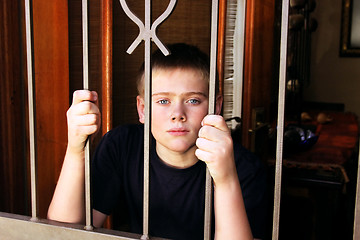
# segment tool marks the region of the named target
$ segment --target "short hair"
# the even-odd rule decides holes
[[[210,60],[207,54],[201,51],[198,47],[191,45],[183,43],[177,43],[175,44],[167,45],[168,50],[170,51],[170,55],[166,56],[158,49],[152,54],[151,59],[151,68],[153,71],[157,69],[173,69],[178,68],[191,69],[198,70],[202,75],[204,80],[209,81],[210,71]],[[142,96],[144,89],[144,64],[142,64],[139,73],[137,80],[137,86],[138,94]],[[218,81],[216,81],[216,94],[218,91]]]

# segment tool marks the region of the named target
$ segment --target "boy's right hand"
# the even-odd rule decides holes
[[[70,150],[74,153],[78,153],[83,152],[88,136],[95,133],[99,130],[101,118],[100,117],[100,112],[98,106],[98,96],[95,91],[83,90],[78,90],[73,93],[73,101],[71,106],[67,112],[68,136],[68,150]]]

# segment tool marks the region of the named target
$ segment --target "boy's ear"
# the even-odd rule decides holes
[[[221,95],[217,95],[216,99],[216,103],[214,104],[216,104],[215,108],[216,106],[215,113],[216,115],[220,115],[221,113],[223,101],[223,96]]]
[[[137,108],[139,119],[140,122],[144,124],[145,120],[145,115],[144,110],[145,108],[144,101],[143,97],[142,97],[138,95],[137,98]]]

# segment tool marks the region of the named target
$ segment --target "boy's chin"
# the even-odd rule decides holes
[[[171,143],[161,144],[162,146],[160,147],[164,148],[169,151],[174,152],[181,154],[190,153],[188,152],[193,152],[195,153],[196,148],[195,144],[189,145],[189,144],[187,141],[186,143],[182,142],[175,142]]]

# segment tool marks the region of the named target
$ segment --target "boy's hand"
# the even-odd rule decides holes
[[[79,90],[74,92],[73,97],[73,101],[71,106],[67,112],[68,134],[68,147],[73,153],[83,152],[88,136],[97,132],[100,127],[100,121],[101,121],[99,108],[98,107],[98,94],[94,91],[83,90]]]
[[[202,127],[199,131],[199,137],[196,142],[198,148],[195,153],[198,158],[206,163],[212,177],[214,181],[214,186],[219,186],[230,181],[237,179],[237,174],[235,165],[234,161],[233,144],[231,135],[230,131],[225,122],[223,118],[219,115],[208,115],[203,119],[202,123]]]

